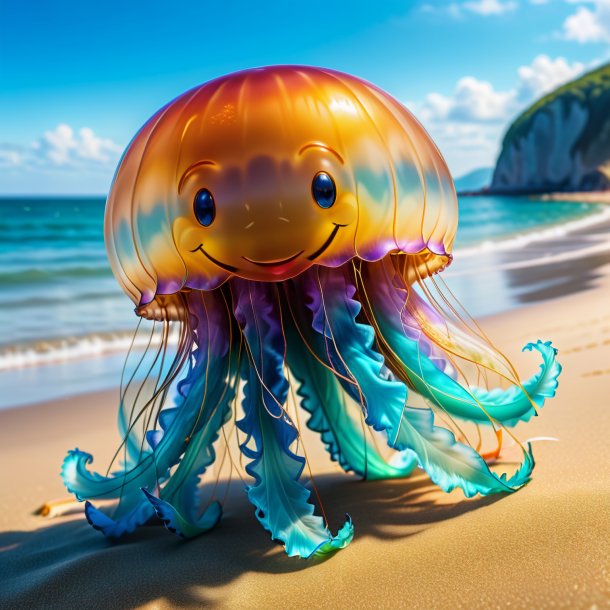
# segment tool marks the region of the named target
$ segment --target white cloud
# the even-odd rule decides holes
[[[578,62],[569,63],[564,57],[558,57],[553,60],[547,55],[543,54],[537,56],[530,65],[518,67],[519,84],[519,99],[526,102],[536,99],[578,76],[584,71],[585,67],[582,63]]]
[[[85,164],[103,166],[116,163],[122,149],[110,139],[99,138],[89,127],[80,128],[77,134],[68,124],[59,124],[54,130],[45,132],[41,138],[33,143],[32,147],[34,160],[41,164],[49,163],[55,166],[76,166]]]
[[[4,168],[17,167],[23,162],[23,150],[17,146],[4,144],[0,144],[0,167]]]
[[[454,176],[461,175],[474,168],[491,165],[497,153],[498,144],[506,119],[513,111],[516,101],[516,90],[496,91],[490,83],[470,76],[459,79],[450,97],[435,92],[428,95],[422,104],[413,106],[413,109],[442,151]]]
[[[54,129],[47,131],[29,145],[19,145],[12,143],[0,143],[0,189],[3,194],[15,193],[42,194],[98,194],[107,192],[122,149],[112,139],[99,137],[91,128],[85,127],[76,130],[66,124],[59,124]]]
[[[499,0],[472,0],[463,4],[463,8],[483,16],[498,15],[517,9],[517,3],[511,0],[503,2]]]
[[[514,88],[503,91],[496,90],[491,83],[469,76],[461,78],[456,84],[453,93],[449,96],[434,92],[427,95],[420,109],[423,120],[452,120],[460,122],[505,122],[521,107],[531,102],[561,85],[575,78],[584,71],[585,67],[581,62],[569,63],[563,56],[553,59],[543,53],[535,57],[532,62],[517,69],[518,80]]]
[[[413,105],[414,113],[419,116],[445,155],[455,176],[460,175],[475,167],[492,165],[497,154],[502,134],[513,116],[535,100],[562,84],[576,77],[585,70],[585,66],[578,62],[569,63],[563,56],[553,59],[546,55],[537,55],[530,64],[517,68],[514,86],[505,90],[498,90],[489,82],[470,76],[460,78],[450,96],[435,92],[427,95],[422,103]]]
[[[574,13],[566,18],[563,24],[561,35],[565,39],[581,43],[601,43],[610,42],[610,0],[595,0],[588,2],[582,2],[579,0],[571,3],[586,4],[590,6],[579,6]]]
[[[421,5],[420,10],[427,13],[438,14],[444,14],[456,19],[463,18],[466,13],[473,13],[485,17],[489,16],[500,15],[517,9],[519,5],[515,0],[469,0],[465,2],[451,2],[448,4],[442,4],[438,3],[434,4],[428,3]]]
[[[431,93],[426,97],[422,110],[422,118],[430,120],[451,120],[459,122],[476,122],[503,121],[512,110],[515,103],[516,94],[515,90],[505,91],[496,91],[490,82],[479,80],[471,76],[467,76],[458,81],[451,96],[444,96],[438,93]]]

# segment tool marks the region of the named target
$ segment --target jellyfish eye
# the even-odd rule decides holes
[[[336,197],[336,189],[335,184],[331,176],[325,172],[318,172],[314,177],[312,183],[312,194],[314,199],[319,206],[323,208],[329,208],[334,204]]]
[[[214,199],[210,191],[206,188],[199,190],[195,196],[193,205],[196,218],[200,224],[206,227],[211,225],[215,217],[215,204]]]

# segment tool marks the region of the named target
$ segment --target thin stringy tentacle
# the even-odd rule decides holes
[[[308,501],[310,493],[299,481],[307,461],[292,450],[300,434],[285,410],[289,386],[284,373],[284,356],[286,347],[280,320],[279,303],[275,286],[271,284],[248,282],[234,278],[231,283],[235,316],[243,332],[250,360],[243,368],[243,376],[246,382],[243,401],[244,417],[237,424],[246,437],[241,446],[242,453],[251,460],[245,469],[255,480],[248,488],[248,497],[256,508],[256,516],[273,538],[283,542],[288,555],[305,558],[328,554],[348,545],[353,536],[353,527],[349,518],[335,537],[331,534],[322,517],[314,515],[314,505]]]
[[[448,375],[438,366],[438,362],[430,358],[428,343],[416,319],[404,305],[409,290],[400,276],[392,272],[392,268],[386,261],[362,266],[363,291],[367,297],[365,304],[388,346],[397,356],[396,362],[402,369],[417,392],[450,414],[464,419],[488,424],[494,421],[509,427],[515,425],[520,421],[528,421],[544,404],[545,400],[555,395],[561,367],[556,361],[556,351],[549,342],[529,343],[524,349],[539,351],[543,358],[540,372],[519,385],[513,385],[508,389],[465,388],[454,378]]]
[[[406,309],[415,320],[417,325],[433,346],[437,346],[450,360],[453,365],[458,368],[457,362],[476,364],[477,376],[486,382],[489,372],[513,384],[518,384],[518,375],[511,362],[493,343],[477,323],[470,316],[441,279],[442,289],[434,276],[422,277],[419,270],[407,255],[399,254],[384,258],[380,263],[402,298],[401,309]],[[393,281],[396,276],[400,277],[400,281]],[[463,377],[464,371],[459,367]]]
[[[62,477],[67,488],[81,500],[118,499],[108,514],[105,509],[95,508],[89,501],[86,506],[86,514],[92,525],[109,537],[118,537],[131,531],[154,515],[154,507],[140,489],[158,493],[161,500],[176,501],[184,509],[181,493],[186,493],[188,486],[184,482],[200,475],[214,455],[209,446],[205,459],[189,449],[190,443],[212,443],[220,426],[226,418],[232,395],[227,389],[231,372],[231,358],[227,333],[230,323],[227,310],[220,294],[201,293],[188,295],[189,327],[192,333],[190,339],[183,344],[186,355],[179,370],[170,370],[167,381],[174,379],[169,385],[175,388],[172,404],[162,409],[158,415],[159,428],[146,431],[149,447],[143,448],[139,460],[108,476],[89,471],[86,466],[94,460],[90,454],[77,450],[69,452],[62,467]],[[185,457],[185,466],[170,470]],[[173,476],[177,476],[176,482],[170,485]]]

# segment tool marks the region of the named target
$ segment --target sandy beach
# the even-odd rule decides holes
[[[356,537],[350,546],[325,562],[289,559],[260,526],[239,484],[231,489],[221,525],[207,535],[185,543],[159,526],[148,526],[120,543],[108,542],[78,514],[49,520],[31,513],[48,499],[65,497],[58,471],[66,450],[77,446],[97,456],[93,466],[103,469],[118,441],[115,425],[117,390],[0,411],[0,608],[167,608],[171,607],[268,608],[602,608],[610,606],[610,480],[608,440],[610,416],[610,253],[605,252],[569,265],[572,274],[589,273],[574,291],[564,289],[569,277],[535,303],[481,321],[484,329],[513,361],[524,378],[536,371],[539,363],[531,353],[519,351],[528,340],[553,339],[564,367],[557,399],[549,401],[539,417],[516,429],[519,438],[554,437],[559,441],[541,440],[533,442],[537,464],[531,484],[513,495],[465,500],[460,491],[442,495],[422,473],[405,480],[364,483],[339,472],[313,438],[305,437],[309,457],[332,529],[340,526],[347,511],[355,521]],[[545,265],[523,271],[551,277],[558,269]],[[508,443],[505,456],[516,456]]]
[[[511,195],[531,199],[537,199],[545,201],[565,201],[607,204],[610,203],[610,191],[576,191],[572,192],[556,192],[537,194],[532,195],[517,193]],[[490,193],[489,189],[485,188],[478,191],[468,191],[457,193],[462,197],[476,197]]]
[[[540,199],[551,201],[569,201],[595,203],[603,203],[605,204],[610,203],[610,191],[592,191],[588,192],[560,192],[544,194],[540,196]]]

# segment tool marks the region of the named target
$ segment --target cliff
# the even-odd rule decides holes
[[[516,119],[506,132],[489,191],[499,193],[538,193],[542,192],[606,190],[610,188],[610,63],[557,89],[536,102]]]

